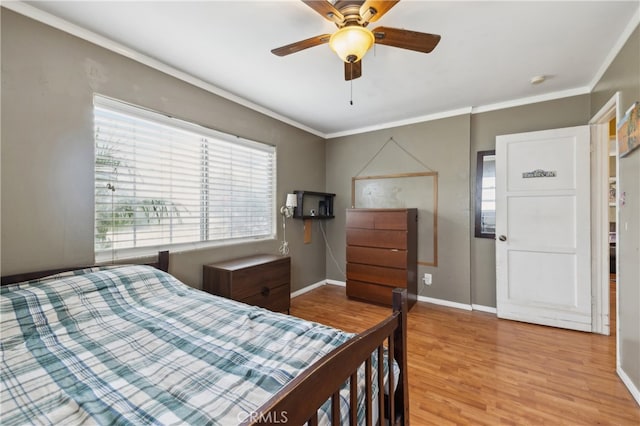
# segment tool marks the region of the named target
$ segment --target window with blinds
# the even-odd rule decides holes
[[[215,244],[228,244],[250,239],[275,238],[275,188],[276,154],[273,146],[242,139],[104,97],[94,96],[95,161],[95,248],[97,260],[150,254],[160,248],[177,245],[195,248]]]

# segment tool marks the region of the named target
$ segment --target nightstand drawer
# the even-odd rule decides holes
[[[290,267],[288,262],[274,262],[266,264],[255,266],[235,271],[233,275],[233,284],[230,288],[230,297],[237,300],[241,300],[245,298],[261,292],[262,288],[272,288],[283,285],[288,285],[290,278]]]
[[[243,299],[236,299],[247,304],[259,306],[275,311],[286,311],[289,309],[290,287],[288,284],[273,287],[265,286],[261,288],[259,293],[254,294]]]

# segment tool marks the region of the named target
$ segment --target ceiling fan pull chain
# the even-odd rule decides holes
[[[350,105],[353,105],[353,80],[351,80],[350,83]]]
[[[353,62],[351,62],[350,65],[350,71],[351,75],[350,84],[350,105],[353,105]]]

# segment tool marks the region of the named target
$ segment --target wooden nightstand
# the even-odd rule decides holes
[[[290,257],[262,254],[241,258],[228,260],[203,266],[203,290],[213,294],[280,312],[286,311],[288,314],[290,307]]]

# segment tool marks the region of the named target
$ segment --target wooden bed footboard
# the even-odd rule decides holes
[[[378,424],[385,424],[384,418],[395,419],[388,424],[409,425],[409,409],[406,344],[407,324],[407,292],[402,289],[394,289],[393,294],[393,314],[378,324],[353,338],[320,359],[288,384],[255,412],[249,414],[243,425],[284,423],[295,425],[316,425],[318,421],[318,410],[327,400],[331,400],[331,417],[333,425],[340,425],[340,405],[339,390],[348,379],[350,384],[349,418],[351,426],[357,424],[357,409],[351,409],[357,405],[357,384],[355,378],[359,367],[364,364],[365,368],[365,382],[366,424],[371,425],[373,421],[373,403],[378,404]],[[391,357],[387,358],[388,366],[388,389],[396,389],[393,398],[384,398],[384,359],[383,354],[385,341],[388,346],[388,353],[392,354],[400,370],[399,378],[394,377]],[[378,374],[378,395],[372,395],[371,371],[376,367]],[[377,365],[372,366],[372,354],[377,351]]]

